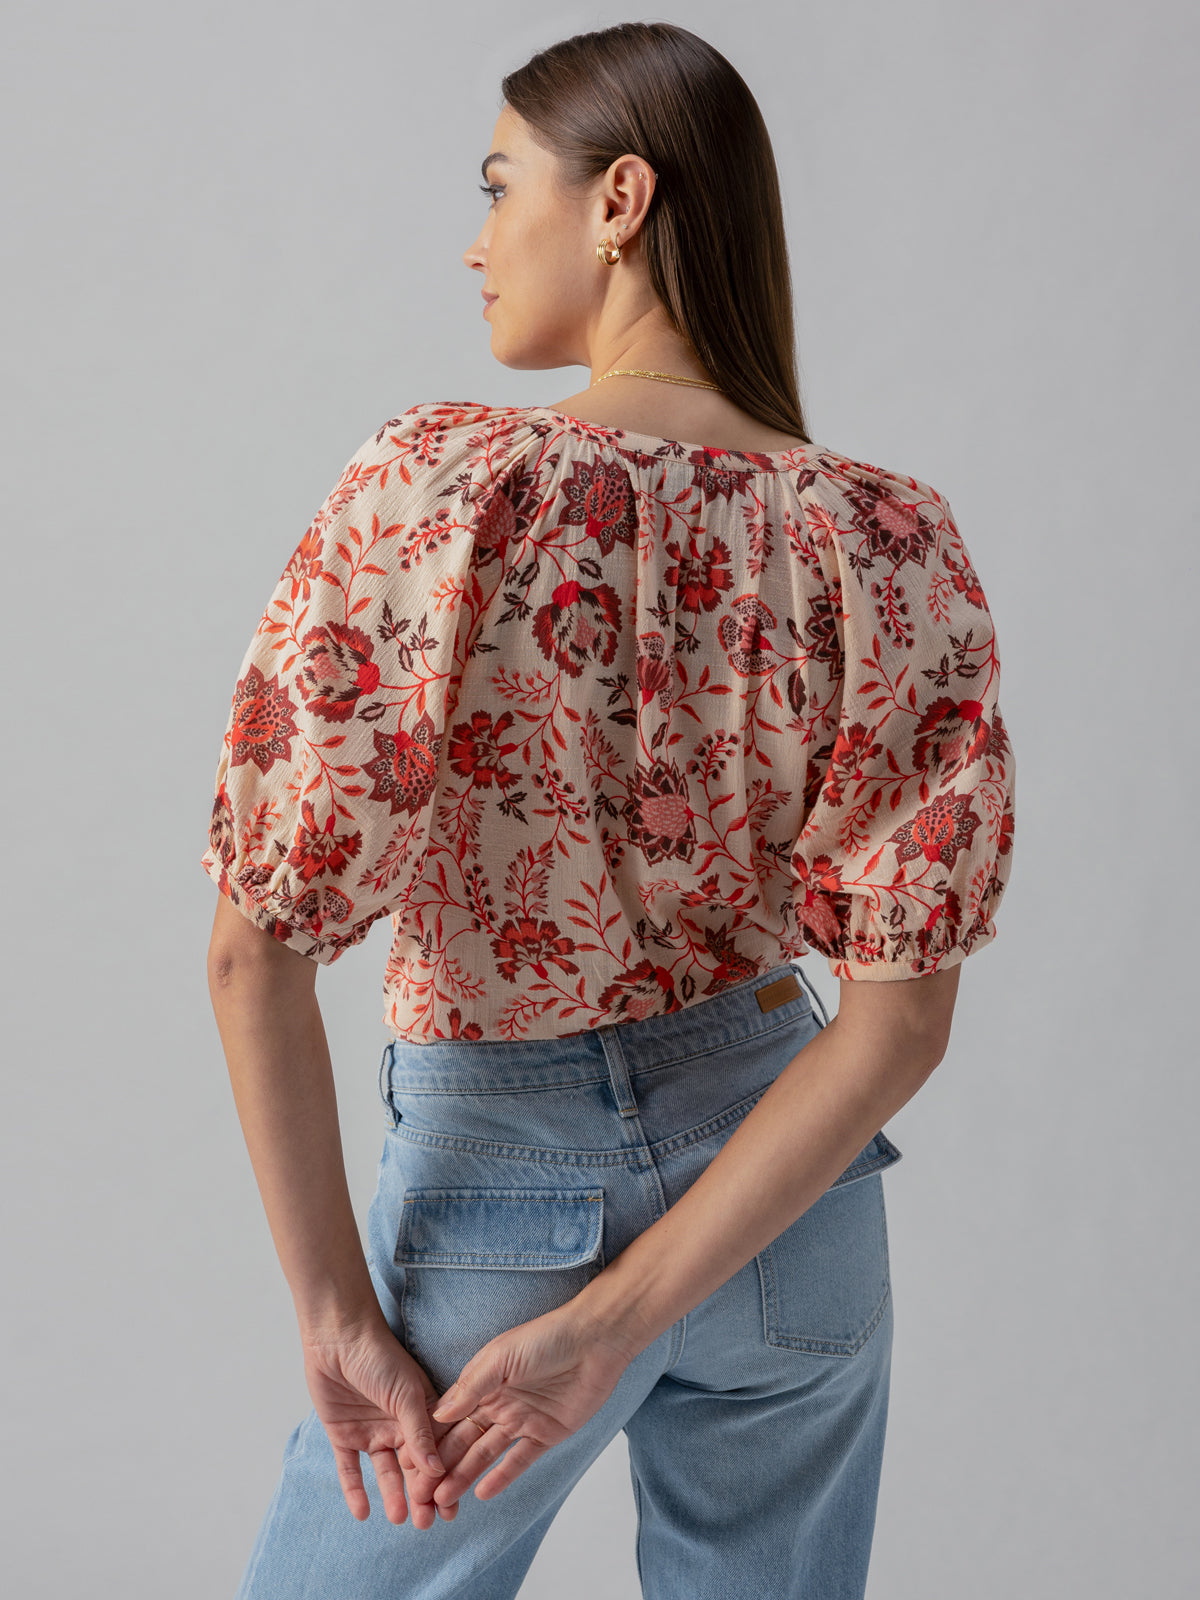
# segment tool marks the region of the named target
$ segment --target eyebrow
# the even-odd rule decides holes
[[[486,181],[489,166],[495,163],[513,164],[508,156],[502,152],[494,151],[485,158],[481,165],[481,174]]]

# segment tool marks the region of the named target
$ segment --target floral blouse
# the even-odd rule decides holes
[[[234,905],[267,934],[320,963],[331,963],[390,916],[384,1020],[392,1035],[417,1042],[561,1036],[680,1009],[815,949],[839,980],[904,980],[950,967],[990,942],[1013,859],[1014,757],[998,702],[1000,658],[984,591],[946,500],[931,486],[812,443],[772,455],[698,447],[585,422],[550,409],[434,401],[386,421],[354,454],[287,563],[240,666],[218,765],[205,870]]]

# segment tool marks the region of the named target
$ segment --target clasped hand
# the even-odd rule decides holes
[[[370,1509],[359,1456],[369,1454],[388,1519],[398,1525],[411,1510],[414,1527],[429,1528],[439,1515],[452,1521],[461,1495],[486,1471],[475,1490],[478,1499],[490,1499],[507,1487],[540,1456],[583,1426],[609,1397],[634,1353],[613,1331],[584,1316],[570,1303],[494,1337],[473,1356],[441,1400],[427,1373],[395,1337],[383,1316],[330,1335],[308,1334],[303,1339],[306,1380],[313,1403],[332,1445],[343,1495],[354,1518],[365,1521]],[[489,1424],[485,1433],[470,1418]]]

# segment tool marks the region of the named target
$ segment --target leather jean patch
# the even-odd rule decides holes
[[[793,974],[788,974],[778,980],[755,991],[760,1009],[765,1013],[800,996],[803,991],[799,979]]]

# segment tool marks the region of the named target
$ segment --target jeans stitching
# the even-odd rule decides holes
[[[858,1354],[873,1334],[885,1312],[891,1295],[890,1267],[888,1259],[886,1227],[886,1208],[881,1184],[876,1192],[884,1244],[884,1272],[882,1294],[863,1330],[852,1340],[828,1340],[810,1336],[787,1334],[779,1330],[779,1301],[772,1239],[755,1258],[759,1273],[763,1318],[763,1334],[765,1342],[772,1347],[813,1354],[846,1357]]]
[[[401,1121],[386,1134],[427,1148],[438,1148],[553,1166],[574,1167],[626,1167],[641,1173],[652,1169],[656,1160],[692,1147],[745,1117],[768,1090],[768,1084],[701,1124],[650,1144],[631,1146],[612,1151],[586,1151],[524,1145],[414,1129]],[[889,1167],[902,1156],[886,1139],[883,1152],[864,1161],[856,1159],[830,1187],[838,1187]]]
[[[287,1464],[299,1453],[299,1441],[295,1450],[285,1453],[274,1493],[269,1507],[256,1538],[254,1547],[234,1600],[240,1600],[243,1595],[248,1594],[267,1547],[268,1537],[271,1527],[282,1507],[285,1489]],[[307,1416],[299,1427],[305,1427]]]
[[[645,1584],[645,1572],[642,1554],[644,1511],[641,1487],[636,1467],[631,1463],[635,1506],[637,1517],[637,1526],[635,1540],[635,1563],[640,1587],[644,1592]]]
[[[645,1143],[614,1151],[585,1151],[565,1150],[555,1147],[523,1146],[502,1141],[477,1139],[468,1136],[428,1132],[400,1124],[390,1135],[422,1146],[460,1150],[464,1153],[489,1155],[524,1161],[535,1161],[550,1165],[585,1166],[611,1166],[628,1165],[642,1171],[651,1169],[655,1157],[674,1154],[704,1140],[745,1116],[771,1085],[766,1085],[701,1124],[650,1144]]]
[[[541,1189],[502,1191],[495,1185],[462,1185],[449,1188],[419,1186],[406,1188],[393,1258],[394,1265],[448,1268],[462,1267],[483,1270],[556,1270],[588,1269],[593,1276],[604,1268],[605,1194],[603,1188],[564,1191]],[[588,1207],[587,1224],[589,1231],[583,1252],[522,1250],[496,1251],[455,1251],[434,1248],[416,1249],[411,1245],[412,1206],[431,1195],[444,1199],[469,1201],[483,1196],[488,1200],[526,1206],[543,1204],[576,1206],[581,1203]]]
[[[632,1075],[635,1079],[647,1073],[694,1060],[701,1060],[716,1053],[745,1044],[752,1044],[800,1021],[812,1015],[812,1009],[806,995],[802,994],[785,1004],[792,1007],[802,1000],[806,1003],[800,1012],[780,1018],[777,1022],[752,1032],[740,1033],[729,1039],[721,1040],[706,1048],[671,1058],[656,1061],[653,1066],[639,1069]]]

